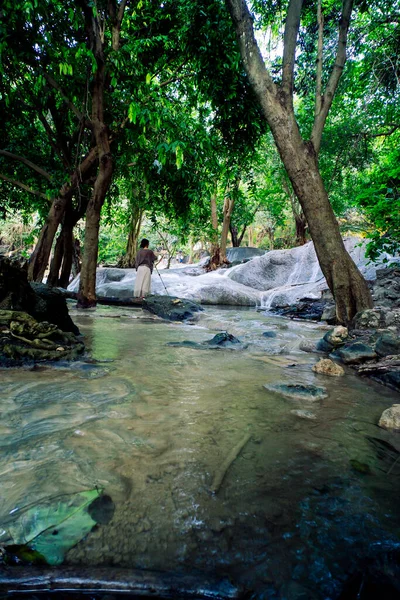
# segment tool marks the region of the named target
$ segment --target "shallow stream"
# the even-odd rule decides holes
[[[85,337],[86,348],[96,363],[34,370],[4,370],[0,372],[1,419],[0,424],[0,541],[14,512],[45,499],[99,487],[112,498],[116,510],[110,523],[99,526],[67,553],[65,563],[71,565],[134,567],[153,570],[195,572],[229,577],[254,593],[254,598],[337,598],[350,573],[362,569],[363,560],[400,547],[400,465],[374,438],[400,448],[400,434],[390,434],[376,426],[382,411],[399,400],[397,393],[348,371],[344,377],[328,377],[314,374],[311,369],[318,357],[299,350],[299,342],[322,337],[321,325],[287,320],[251,310],[207,308],[195,324],[166,323],[137,309],[99,308],[95,311],[70,311]],[[328,398],[317,402],[290,400],[266,390],[263,385],[278,382],[310,384],[327,387]],[[202,342],[225,330],[249,345],[245,350],[208,350],[169,346],[165,343],[188,340]],[[277,337],[263,337],[264,331],[273,331]],[[304,409],[306,419],[291,412]]]

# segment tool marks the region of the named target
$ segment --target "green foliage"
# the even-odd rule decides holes
[[[365,175],[361,189],[357,199],[365,213],[370,225],[368,236],[371,240],[367,247],[367,255],[374,261],[382,252],[386,252],[390,255],[398,254],[400,250],[400,160],[399,135],[395,135],[388,144],[382,144],[381,152],[378,163],[373,165]]]
[[[96,490],[84,491],[71,496],[66,496],[45,501],[22,511],[7,528],[14,544],[21,544],[43,557],[48,565],[59,565],[63,560],[64,554],[88,533],[89,533],[96,523],[89,514],[87,509],[92,502],[101,495],[101,491]]]

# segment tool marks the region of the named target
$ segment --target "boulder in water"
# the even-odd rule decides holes
[[[240,340],[227,332],[222,332],[215,335],[212,339],[201,342],[200,343],[186,340],[181,342],[171,342],[167,343],[168,346],[181,347],[187,347],[201,349],[222,349],[220,348],[238,350],[247,348],[247,344],[243,344]]]
[[[375,348],[376,353],[381,357],[392,355],[396,355],[400,354],[400,338],[392,333],[384,333],[376,339]]]
[[[262,335],[267,338],[276,338],[277,336],[276,332],[274,331],[264,331]]]
[[[326,333],[322,339],[317,342],[317,349],[322,352],[331,353],[334,349],[343,345],[348,337],[348,331],[346,327],[338,326],[330,330]]]
[[[65,298],[60,291],[44,284],[38,283],[29,283],[27,277],[27,264],[0,255],[0,309],[15,311],[21,311],[30,315],[38,322],[44,321],[54,324],[63,331],[79,335],[79,330],[73,322],[69,315]]]
[[[400,404],[394,404],[383,412],[378,423],[379,427],[389,430],[400,431]]]
[[[275,384],[268,384],[264,385],[264,388],[275,393],[282,395],[290,399],[299,400],[304,400],[314,402],[327,398],[328,395],[325,388],[312,385],[308,385],[297,383],[292,383],[280,382]]]
[[[370,346],[361,342],[353,342],[344,346],[340,348],[335,351],[335,355],[339,357],[345,364],[359,364],[368,360],[376,359],[377,355],[373,348]]]
[[[156,315],[164,319],[175,321],[181,321],[194,318],[195,313],[204,310],[198,303],[185,299],[169,296],[159,296],[151,295],[143,299],[143,308]]]
[[[20,365],[25,362],[50,361],[63,359],[70,360],[76,359],[84,350],[84,345],[73,333],[60,330],[55,324],[44,322],[37,322],[33,317],[22,311],[0,310],[0,360],[1,366],[11,367]]]
[[[315,364],[312,368],[313,372],[320,374],[331,376],[344,376],[344,369],[339,365],[335,363],[329,359],[320,359],[318,363]]]

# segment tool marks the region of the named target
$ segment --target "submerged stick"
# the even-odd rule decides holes
[[[243,597],[243,590],[232,584],[226,579],[215,579],[206,575],[199,576],[142,570],[115,568],[65,567],[50,568],[25,567],[0,567],[0,592],[13,593],[36,593],[52,591],[65,592],[111,592],[119,594],[133,594],[138,597],[165,599],[177,599],[182,598],[196,600],[238,600]]]
[[[228,470],[233,462],[234,462],[241,452],[244,447],[250,439],[251,436],[248,432],[240,441],[231,451],[226,458],[214,476],[210,489],[213,494],[217,494]]]

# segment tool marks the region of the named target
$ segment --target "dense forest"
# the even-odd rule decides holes
[[[367,285],[344,249],[342,234],[353,233],[368,238],[368,255],[373,259],[382,252],[394,255],[400,246],[400,107],[399,100],[400,4],[382,0],[327,0],[282,2],[273,0],[166,0],[160,4],[145,0],[4,0],[0,14],[0,106],[2,114],[0,152],[0,243],[29,258],[29,279],[66,287],[73,272],[81,270],[79,300],[81,307],[95,305],[95,274],[98,263],[133,267],[139,235],[146,235],[154,246],[162,247],[170,257],[179,250],[194,260],[202,249],[210,251],[212,269],[226,262],[226,245],[250,245],[267,249],[292,247],[313,240],[322,271],[336,300],[339,321],[348,322],[356,312],[372,305]]]

